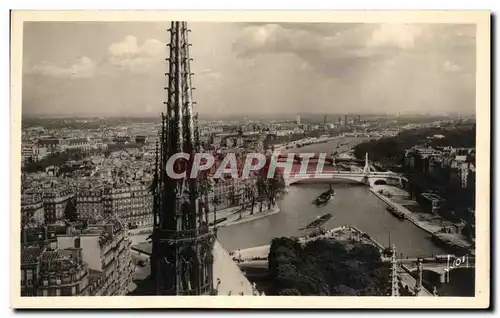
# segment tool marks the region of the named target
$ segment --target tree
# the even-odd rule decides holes
[[[258,196],[258,192],[255,185],[252,183],[250,183],[246,185],[245,190],[245,196],[250,204],[250,215],[253,215],[255,204],[257,200]]]
[[[337,296],[356,296],[356,292],[353,288],[343,285],[339,285],[332,288],[331,293],[332,295]]]
[[[356,244],[349,252],[349,254],[352,258],[364,263],[368,265],[368,266],[377,265],[381,262],[381,257],[380,253],[376,247],[372,245],[364,244]]]
[[[235,187],[231,187],[227,195],[228,197],[229,203],[233,206],[235,206],[237,203],[237,199],[236,194],[234,188]]]
[[[475,125],[460,125],[453,127],[422,128],[403,131],[396,136],[383,138],[359,144],[355,147],[354,154],[361,159],[365,152],[369,152],[371,159],[382,163],[392,170],[404,173],[410,184],[410,193],[415,195],[418,201],[422,192],[435,191],[446,201],[443,210],[455,211],[461,216],[467,208],[474,206],[475,188],[470,191],[463,191],[456,177],[458,173],[452,169],[435,166],[431,174],[429,170],[429,160],[420,156],[417,152],[408,151],[408,158],[414,162],[413,166],[403,164],[406,151],[417,145],[433,147],[450,146],[456,148],[470,148],[475,147],[476,130]],[[445,138],[431,138],[435,135],[443,135]],[[461,154],[470,156],[469,160],[473,161],[473,155],[463,153]],[[396,168],[401,164],[401,169]],[[446,213],[451,217],[452,213]]]
[[[386,264],[381,262],[380,254],[376,248],[367,244],[358,244],[353,247],[344,243],[327,239],[319,239],[303,245],[296,240],[287,238],[277,238],[272,241],[268,258],[269,262],[269,277],[272,287],[267,293],[273,295],[293,295],[297,292],[304,295],[385,295],[389,282],[389,269]]]
[[[301,294],[297,289],[293,288],[287,288],[289,289],[284,289],[278,294],[281,296],[300,296]]]
[[[461,232],[467,239],[472,240],[472,239],[474,235],[474,228],[471,223],[473,222],[467,222],[463,228]]]
[[[263,168],[257,177],[257,189],[261,198],[265,198],[267,202],[267,209],[269,210],[275,206],[277,196],[281,193],[285,186],[285,184],[282,173],[277,170],[273,177],[268,178],[267,174],[268,168]]]
[[[76,205],[76,198],[73,198],[68,200],[66,205],[65,208],[65,218],[71,221],[75,221],[78,219],[78,215]]]

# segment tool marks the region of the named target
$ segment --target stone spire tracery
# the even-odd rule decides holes
[[[165,88],[167,99],[164,103],[167,111],[162,115],[162,121],[159,136],[160,141],[157,153],[157,162],[153,187],[154,199],[154,229],[152,237],[153,245],[151,260],[151,273],[156,285],[156,295],[199,295],[213,293],[212,246],[215,238],[214,233],[207,223],[200,220],[203,215],[199,212],[200,206],[199,179],[189,178],[190,167],[194,156],[199,149],[199,139],[196,119],[193,115],[193,105],[190,61],[188,34],[187,22],[171,22],[170,41],[167,45],[170,54],[166,60],[169,71],[165,73],[167,85]],[[175,160],[174,171],[178,172],[187,171],[187,177],[177,180],[167,175],[166,167],[169,157],[181,152],[189,154],[190,160]]]

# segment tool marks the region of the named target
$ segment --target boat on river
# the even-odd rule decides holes
[[[316,204],[318,205],[322,205],[327,203],[332,197],[335,193],[333,189],[331,188],[331,184],[329,190],[326,191],[320,194],[316,199]]]
[[[395,216],[401,220],[404,220],[406,218],[404,213],[403,213],[399,211],[395,208],[391,206],[390,206],[386,208],[388,212]]]
[[[319,217],[315,220],[311,222],[306,226],[298,230],[314,229],[319,228],[322,226],[332,218],[334,216],[330,213],[328,213]]]

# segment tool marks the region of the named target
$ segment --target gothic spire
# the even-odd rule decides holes
[[[187,23],[182,21],[183,53],[182,61],[183,63],[183,74],[184,78],[183,83],[185,84],[183,91],[184,97],[183,110],[185,133],[184,140],[185,144],[184,147],[184,151],[191,154],[194,150],[194,143],[195,145],[194,136],[193,113],[192,91],[193,89],[191,79],[192,74],[191,72],[190,63],[192,59],[190,58],[189,49],[191,45],[188,40],[188,34],[190,31],[187,27]]]
[[[169,30],[170,34],[170,42],[167,46],[169,47],[170,55],[166,60],[168,61],[169,71],[165,74],[167,77],[167,86],[165,88],[167,91],[167,117],[172,127],[170,131],[170,140],[172,147],[170,154],[174,152],[180,152],[193,153],[195,142],[194,137],[193,110],[192,87],[190,62],[192,61],[189,51],[188,33],[190,32],[186,22],[173,22]]]
[[[155,218],[158,217],[153,234],[153,249],[151,259],[151,270],[156,286],[156,294],[181,295],[206,294],[211,292],[213,288],[211,248],[213,241],[213,233],[204,222],[201,222],[203,216],[199,212],[198,179],[189,178],[189,167],[192,163],[192,158],[198,149],[199,139],[197,127],[197,117],[193,116],[193,105],[189,46],[187,22],[172,22],[169,30],[170,36],[170,42],[167,46],[169,51],[169,56],[166,60],[168,65],[168,70],[165,74],[167,84],[164,88],[166,92],[166,114],[162,116],[160,144],[159,178],[154,209]],[[175,161],[176,168],[186,169],[187,178],[181,179],[171,179],[166,172],[166,166],[170,157],[179,152],[188,153],[191,157],[191,161],[187,163],[180,160]]]

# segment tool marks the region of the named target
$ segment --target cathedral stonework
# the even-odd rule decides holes
[[[189,47],[188,36],[189,30],[186,22],[171,22],[169,47],[170,56],[165,60],[168,64],[168,71],[165,75],[167,80],[166,94],[166,113],[162,114],[162,121],[156,155],[154,178],[152,189],[154,196],[154,229],[152,237],[153,248],[151,258],[151,274],[156,286],[156,295],[201,295],[214,294],[213,281],[213,260],[212,249],[216,238],[214,228],[209,225],[207,204],[205,205],[208,187],[204,186],[206,181],[203,177],[193,178],[174,179],[168,176],[166,166],[168,159],[177,153],[188,153],[192,159],[200,149],[197,115],[193,115],[193,107]],[[186,161],[177,160],[174,166],[175,171],[191,171],[192,160]]]

